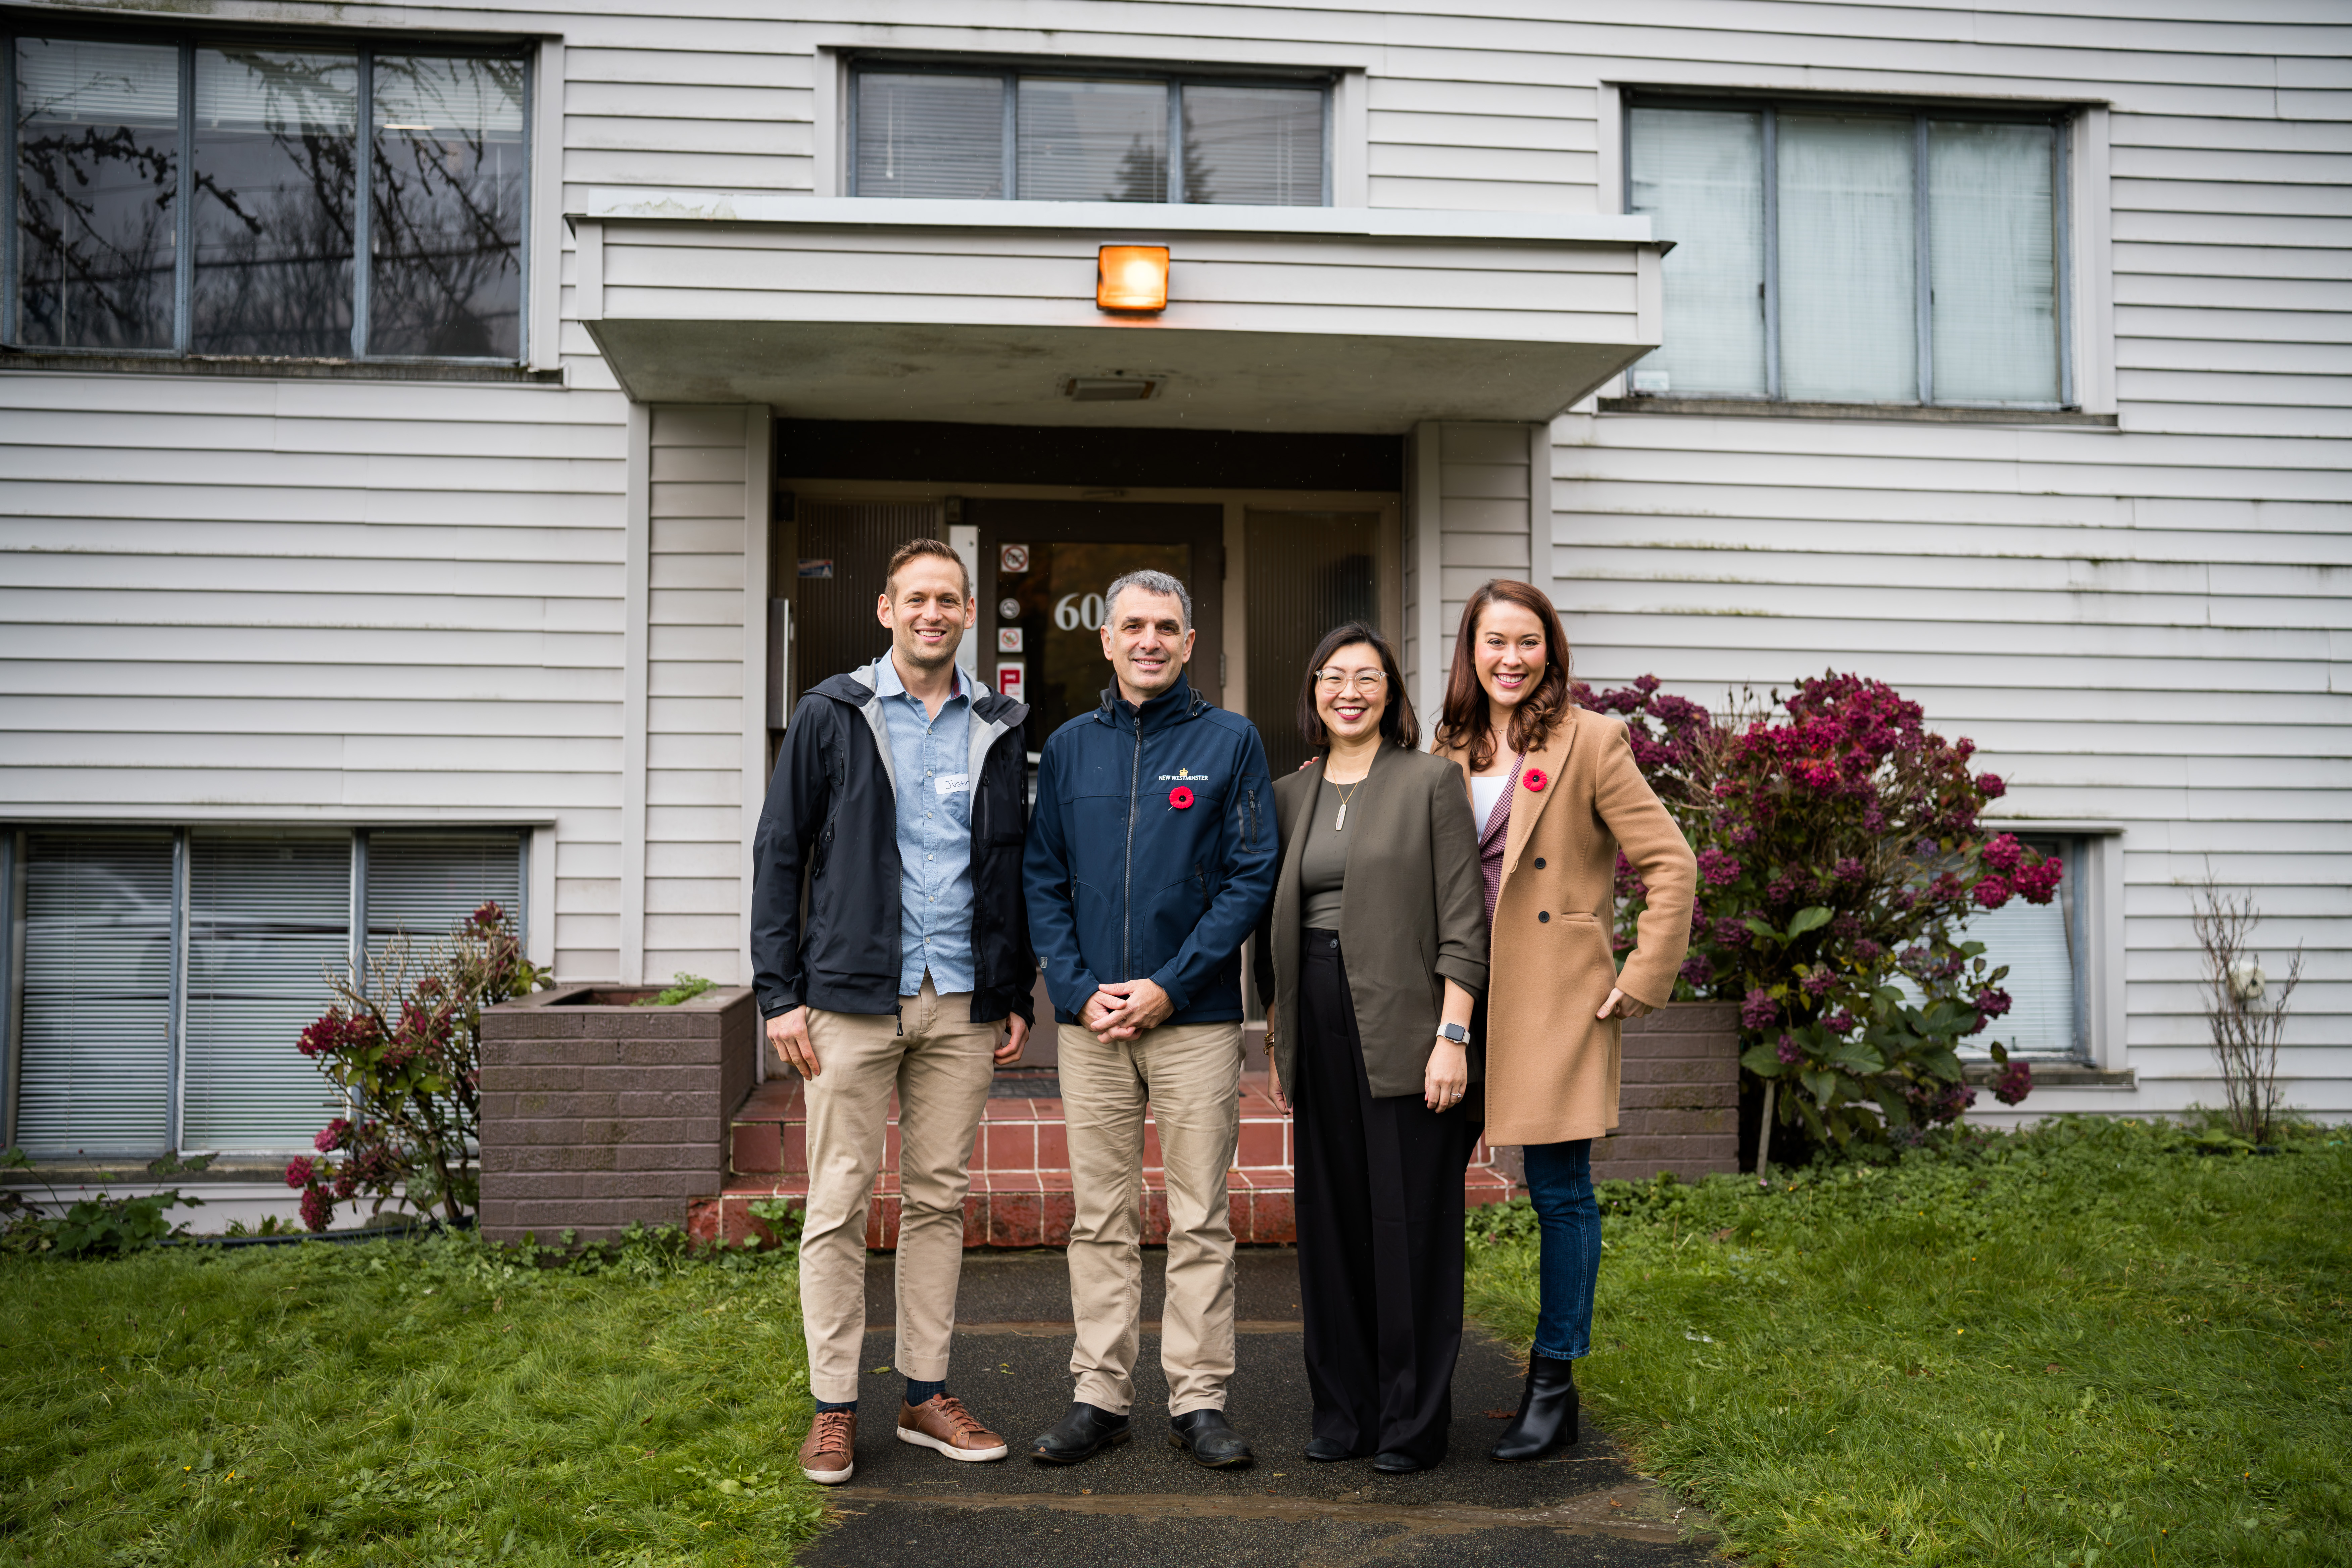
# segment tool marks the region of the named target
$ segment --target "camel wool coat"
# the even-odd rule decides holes
[[[1687,947],[1696,879],[1696,858],[1679,829],[1642,775],[1622,721],[1571,707],[1540,751],[1528,754],[1515,782],[1490,948],[1486,1018],[1486,1137],[1492,1145],[1525,1145],[1599,1138],[1619,1123],[1621,1024],[1595,1018],[1613,986],[1654,1007],[1669,1002]],[[1615,859],[1621,847],[1649,891],[1633,950],[1620,973],[1612,951]],[[1460,769],[1465,794],[1470,786],[1467,753],[1433,748]]]

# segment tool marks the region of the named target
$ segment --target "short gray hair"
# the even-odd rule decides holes
[[[1181,606],[1183,630],[1190,631],[1193,624],[1192,605],[1188,590],[1181,580],[1164,572],[1147,569],[1129,573],[1116,579],[1104,595],[1106,620],[1115,618],[1117,602],[1122,593],[1131,587],[1151,594],[1177,598]]]

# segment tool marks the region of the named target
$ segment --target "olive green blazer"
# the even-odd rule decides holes
[[[1451,978],[1476,996],[1486,990],[1488,938],[1475,826],[1457,767],[1435,756],[1383,745],[1360,788],[1350,792],[1350,831],[1339,937],[1372,1096],[1419,1094],[1441,1015],[1444,980]],[[1294,1084],[1298,1008],[1302,851],[1309,815],[1324,779],[1321,759],[1274,784],[1281,869],[1257,933],[1253,962],[1258,990],[1267,1005],[1269,1050],[1284,1085]]]

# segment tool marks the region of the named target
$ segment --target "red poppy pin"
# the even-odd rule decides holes
[[[1181,810],[1189,809],[1194,803],[1194,795],[1189,787],[1180,786],[1170,791],[1169,805],[1174,809]]]
[[[1547,774],[1541,769],[1530,768],[1525,773],[1522,782],[1530,792],[1540,792],[1545,789],[1549,782]]]

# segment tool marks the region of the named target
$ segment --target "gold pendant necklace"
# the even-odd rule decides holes
[[[1334,825],[1334,832],[1343,831],[1349,805],[1354,793],[1359,793],[1365,780],[1360,779],[1345,793],[1341,793],[1341,787],[1335,783],[1333,786],[1335,794],[1339,795],[1339,804]]]

